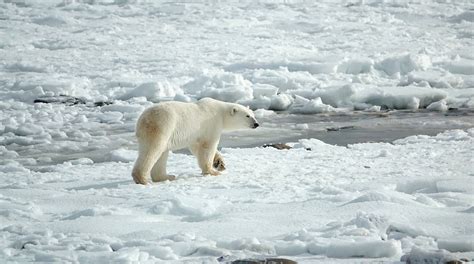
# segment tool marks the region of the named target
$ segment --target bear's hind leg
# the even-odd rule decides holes
[[[157,144],[152,144],[145,142],[139,142],[139,155],[134,165],[132,172],[132,176],[136,184],[147,184],[147,178],[151,171],[153,166],[157,161],[161,155],[164,151],[164,146]]]
[[[153,182],[157,182],[169,180],[175,180],[176,178],[175,176],[171,175],[167,175],[166,170],[166,165],[169,152],[170,151],[164,151],[161,155],[157,162],[154,165],[151,171],[151,177]]]

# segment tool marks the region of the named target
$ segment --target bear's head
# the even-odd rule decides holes
[[[252,110],[246,107],[242,106],[238,104],[231,104],[228,111],[228,117],[225,121],[224,128],[226,130],[234,130],[251,128],[254,129],[258,127],[259,125]]]

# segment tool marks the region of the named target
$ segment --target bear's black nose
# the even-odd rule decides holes
[[[254,123],[253,127],[254,129],[260,126],[259,125],[258,123]]]

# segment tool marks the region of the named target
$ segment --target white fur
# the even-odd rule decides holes
[[[145,184],[150,173],[153,181],[171,180],[175,178],[166,174],[166,163],[169,151],[187,148],[196,156],[203,174],[218,175],[218,171],[213,168],[212,164],[222,132],[248,128],[255,128],[258,124],[252,111],[249,109],[237,104],[223,102],[209,98],[204,98],[195,103],[171,102],[165,102],[146,109],[138,119],[136,130],[139,146],[139,155],[133,168],[132,175],[136,183]]]

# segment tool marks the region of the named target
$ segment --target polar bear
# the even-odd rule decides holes
[[[157,182],[167,180],[172,180],[176,177],[166,174],[166,164],[169,151],[187,148],[197,157],[198,163],[204,175],[220,175],[219,171],[213,169],[213,164],[224,166],[217,148],[222,132],[248,128],[257,128],[259,124],[251,110],[238,104],[224,102],[208,98],[204,98],[195,103],[187,103],[174,101],[160,103],[145,110],[138,119],[136,127],[136,134],[139,146],[139,154],[132,172],[132,177],[137,184],[146,184],[150,173],[152,181]]]

